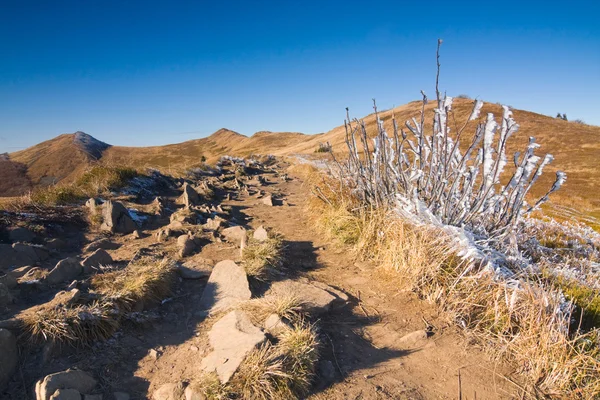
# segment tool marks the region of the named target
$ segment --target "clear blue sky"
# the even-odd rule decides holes
[[[434,97],[436,39],[443,38],[441,87],[451,95],[463,94],[547,114],[564,113],[600,126],[600,2],[471,2],[393,1],[389,2],[233,1],[121,1],[100,0],[54,1],[0,0],[0,152],[15,151],[61,134],[82,130],[110,144],[143,146],[178,142],[205,136],[224,126],[247,135],[260,130],[318,133],[342,124],[347,105],[358,118],[371,112],[371,98],[376,98],[381,109],[418,99],[421,88]]]

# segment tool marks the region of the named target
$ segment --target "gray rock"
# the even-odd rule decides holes
[[[396,344],[400,347],[406,349],[418,347],[424,345],[427,340],[429,336],[426,330],[417,330],[406,335],[400,338]]]
[[[47,241],[45,246],[50,250],[53,251],[59,251],[64,249],[68,247],[68,244],[63,240],[59,238],[54,238]]]
[[[136,230],[131,234],[130,238],[133,239],[139,239],[141,238],[141,234],[140,230]]]
[[[183,384],[179,383],[175,384],[176,383],[170,383],[163,385],[154,392],[153,397],[154,400],[182,400],[184,393],[184,388]]]
[[[85,267],[89,268],[93,268],[97,267],[101,265],[107,265],[112,264],[113,260],[109,253],[102,249],[98,249],[89,256],[83,260],[81,264]]]
[[[36,397],[37,400],[49,400],[50,396],[58,389],[74,389],[81,393],[87,393],[93,390],[97,383],[98,382],[85,372],[78,370],[67,370],[49,375],[37,382],[35,387]]]
[[[202,270],[190,268],[184,265],[178,265],[177,268],[179,275],[184,279],[189,279],[191,280],[204,278],[209,276],[211,272],[207,269]]]
[[[275,314],[271,314],[265,321],[263,327],[264,325],[264,330],[274,336],[277,336],[283,332],[288,328],[288,325],[281,319],[279,315]]]
[[[97,250],[98,249],[103,249],[107,250],[116,249],[120,246],[118,244],[114,243],[109,239],[108,238],[104,238],[95,241],[87,245],[83,250],[85,252],[92,252]]]
[[[7,286],[2,283],[0,283],[0,307],[4,307],[7,305],[12,303],[14,299]]]
[[[262,242],[268,239],[268,232],[262,225],[254,231],[253,236],[254,239]]]
[[[179,249],[179,253],[180,257],[185,257],[193,253],[196,249],[196,244],[192,238],[191,238],[187,235],[182,235],[177,238],[177,244]]]
[[[36,234],[30,230],[26,228],[20,227],[10,229],[9,234],[9,239],[13,242],[31,242],[36,238]]]
[[[269,295],[286,296],[293,295],[303,304],[303,308],[308,312],[317,315],[325,313],[329,311],[333,303],[336,301],[337,297],[325,290],[308,283],[304,283],[291,280],[273,282],[268,293]]]
[[[128,393],[124,392],[114,392],[113,395],[114,399],[117,400],[130,400],[130,396]]]
[[[199,390],[194,387],[193,385],[188,385],[190,386],[187,386],[184,392],[185,400],[207,400],[206,396]]]
[[[48,249],[43,246],[39,245],[28,244],[20,243],[15,243],[12,247],[15,252],[19,255],[24,255],[29,258],[34,262],[44,261],[49,258],[49,253]]]
[[[225,220],[220,217],[216,216],[212,218],[208,218],[206,223],[202,226],[208,229],[213,230],[217,230],[224,225]]]
[[[102,230],[118,233],[123,233],[127,234],[132,232],[138,228],[137,224],[132,219],[127,209],[119,202],[115,202],[108,200],[103,204],[103,222],[101,226]]]
[[[95,215],[99,213],[98,207],[102,205],[102,201],[100,199],[92,198],[91,198],[86,201],[85,206],[88,208],[91,215]]]
[[[222,231],[222,235],[229,241],[233,243],[241,243],[241,242],[246,234],[247,234],[246,229],[241,226],[234,226],[225,229]]]
[[[43,246],[21,243],[16,243],[12,245],[8,244],[0,244],[0,269],[8,269],[12,267],[20,267],[33,264],[48,259],[49,255],[48,250]]]
[[[103,395],[101,394],[85,394],[83,397],[84,400],[103,400]]]
[[[195,224],[197,221],[197,217],[196,213],[192,210],[188,208],[183,208],[171,214],[170,219],[170,225],[178,222],[182,224]]]
[[[0,394],[13,374],[16,368],[18,360],[18,350],[15,336],[9,331],[5,329],[0,329],[0,352],[2,360],[0,363]]]
[[[214,324],[208,334],[213,351],[201,361],[201,368],[208,372],[216,372],[221,382],[226,383],[237,370],[239,366],[244,360],[248,353],[261,344],[265,342],[266,338],[264,334],[260,329],[253,325],[247,315],[238,309],[230,312]]]
[[[13,289],[17,286],[18,282],[14,275],[10,274],[8,274],[0,276],[0,284],[4,284],[8,289]]]
[[[199,195],[193,187],[186,182],[183,186],[183,193],[180,199],[182,204],[183,204],[187,207],[200,204],[201,200]]]
[[[50,395],[50,400],[81,400],[81,393],[75,389],[57,389],[51,397]]]
[[[215,265],[204,290],[199,305],[201,310],[205,310],[212,314],[218,312],[227,310],[241,302],[251,298],[251,293],[246,273],[243,267],[230,260],[226,260],[220,262]]]
[[[81,274],[83,269],[79,261],[75,258],[71,257],[62,260],[58,262],[54,268],[50,271],[46,277],[46,281],[51,284],[56,284],[72,280]]]
[[[267,194],[261,199],[262,203],[268,206],[274,206],[273,198],[271,194]]]

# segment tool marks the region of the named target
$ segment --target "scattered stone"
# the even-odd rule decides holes
[[[99,213],[98,208],[98,207],[102,205],[103,203],[100,199],[92,198],[91,198],[86,201],[85,205],[89,210],[90,214],[93,216]]]
[[[198,205],[201,201],[200,197],[196,190],[190,185],[186,182],[183,186],[183,193],[180,199],[181,203],[185,205],[186,207],[190,207],[194,205]]]
[[[117,400],[130,400],[130,396],[128,393],[124,392],[114,392],[113,395],[114,399]]]
[[[198,352],[199,350],[199,348],[197,346],[193,345],[191,345],[190,348],[191,351]]]
[[[136,230],[131,234],[130,238],[136,240],[134,239],[139,239],[141,238],[141,234],[140,230]]]
[[[171,383],[163,385],[154,392],[153,397],[154,400],[181,400],[184,394],[184,387],[182,383]]]
[[[159,216],[163,216],[165,213],[165,200],[161,197],[156,197],[154,201],[152,202],[151,207],[155,215]]]
[[[325,290],[308,283],[290,280],[274,282],[269,290],[269,294],[278,295],[292,295],[298,298],[307,312],[317,315],[325,313],[329,311],[333,303],[336,301],[337,297]]]
[[[150,349],[148,353],[151,358],[155,360],[156,360],[160,357],[160,353],[155,349]]]
[[[68,370],[48,375],[44,379],[37,382],[35,387],[36,397],[37,400],[49,400],[51,395],[55,393],[58,389],[74,389],[81,393],[89,393],[96,385],[96,380],[85,372],[80,370]]]
[[[217,230],[224,225],[225,220],[222,218],[218,216],[214,216],[213,218],[208,218],[206,223],[203,226],[207,229],[213,230]]]
[[[0,284],[4,284],[8,289],[14,289],[18,284],[18,280],[11,274],[7,274],[5,275],[0,276]]]
[[[16,243],[12,245],[8,244],[0,244],[0,270],[10,269],[12,267],[20,267],[34,264],[38,262],[43,261],[49,258],[49,252],[44,246],[22,243]]]
[[[14,299],[7,286],[2,283],[0,283],[0,307],[3,307],[7,305],[13,303]]]
[[[193,253],[196,248],[196,244],[192,238],[189,237],[191,236],[185,235],[180,235],[177,240],[177,244],[179,248],[179,253],[180,257],[184,257],[189,255]]]
[[[191,279],[189,280],[201,279],[209,276],[211,271],[207,270],[199,270],[190,268],[184,265],[178,265],[177,268],[179,275],[184,279]]]
[[[50,400],[81,400],[81,393],[75,389],[58,389],[50,396]]]
[[[51,284],[56,284],[72,280],[78,276],[82,273],[82,267],[79,261],[75,258],[71,257],[62,260],[58,262],[54,268],[50,271],[46,277],[47,282]]]
[[[262,242],[268,239],[268,232],[262,225],[254,231],[253,236],[254,239],[259,241]]]
[[[29,272],[29,271],[34,267],[30,265],[28,266],[20,267],[13,270],[8,273],[9,274],[16,278],[20,278]]]
[[[185,400],[207,400],[206,396],[201,392],[195,388],[191,385],[187,386],[184,392],[185,398]]]
[[[201,367],[208,372],[216,372],[219,378],[222,383],[227,383],[243,361],[248,353],[261,344],[265,342],[266,338],[263,332],[257,327],[253,325],[247,315],[238,309],[230,312],[215,323],[208,334],[210,343],[213,350],[207,357],[202,360]]]
[[[103,222],[101,226],[102,230],[118,233],[123,233],[127,234],[132,232],[138,228],[137,224],[132,219],[128,211],[122,203],[108,200],[103,204]]]
[[[271,194],[267,194],[261,199],[262,203],[268,206],[274,206],[273,197]]]
[[[9,238],[12,243],[18,242],[31,242],[35,239],[36,235],[35,233],[28,229],[23,227],[19,227],[9,230]]]
[[[277,336],[287,329],[288,325],[281,319],[279,315],[275,314],[271,314],[265,321],[263,327],[264,325],[264,330],[274,336]]]
[[[0,352],[2,360],[0,363],[0,394],[14,372],[16,368],[18,360],[18,350],[15,336],[9,331],[5,329],[0,329]]]
[[[246,273],[243,267],[230,260],[226,260],[220,262],[215,265],[200,299],[200,309],[208,311],[210,315],[221,311],[226,311],[235,305],[251,298],[251,294]]]
[[[183,208],[171,214],[170,219],[170,224],[177,222],[184,224],[195,224],[197,221],[197,217],[196,213],[192,210],[188,208]]]
[[[86,253],[96,251],[97,249],[112,250],[116,249],[120,246],[118,244],[114,243],[109,239],[108,238],[104,238],[95,241],[87,245],[82,251]]]
[[[109,253],[102,249],[98,249],[93,253],[82,261],[81,263],[84,267],[93,268],[97,267],[101,265],[108,265],[113,263],[113,260]]]
[[[68,244],[63,240],[59,238],[55,238],[51,239],[46,242],[46,246],[49,250],[54,251],[59,251],[64,249],[67,248]]]
[[[224,229],[222,232],[222,234],[228,241],[236,243],[240,243],[242,241],[243,237],[247,235],[246,229],[241,226],[234,226]]]

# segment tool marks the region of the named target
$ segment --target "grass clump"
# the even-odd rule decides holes
[[[270,315],[275,314],[281,318],[288,321],[299,321],[302,317],[303,303],[295,295],[270,295],[260,298],[254,299],[241,303],[239,307],[248,314],[253,323],[261,326]]]
[[[230,388],[228,386],[221,383],[216,373],[205,373],[189,384],[195,393],[201,393],[206,400],[223,400],[231,398]]]
[[[91,283],[93,288],[104,297],[114,299],[127,308],[132,306],[139,302],[143,303],[162,300],[170,294],[175,278],[175,267],[173,262],[167,259],[163,259],[162,261],[140,260],[133,264],[128,265],[125,269],[96,275],[92,279]]]
[[[265,281],[274,276],[280,275],[282,263],[284,246],[282,237],[277,234],[269,233],[269,237],[262,241],[255,239],[251,236],[242,251],[242,261],[247,274],[256,279]]]
[[[74,344],[79,343],[87,343],[108,338],[117,330],[119,323],[119,314],[111,302],[95,302],[89,305],[77,305],[71,308],[62,306],[51,307],[23,313],[20,319],[24,328],[25,335],[35,342],[45,341]]]
[[[74,186],[51,186],[45,188],[37,189],[30,194],[28,200],[32,203],[40,205],[64,205],[77,202],[85,197],[84,191]]]

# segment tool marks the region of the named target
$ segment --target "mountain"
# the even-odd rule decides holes
[[[322,134],[310,135],[294,132],[276,132],[260,131],[249,137],[224,128],[220,129],[208,137],[165,146],[139,147],[112,146],[97,140],[82,132],[62,135],[24,150],[0,157],[0,196],[10,196],[24,192],[32,187],[70,180],[77,176],[91,164],[99,161],[112,164],[123,164],[136,167],[154,167],[168,170],[179,171],[199,164],[202,156],[209,162],[213,162],[223,155],[247,156],[251,154],[272,154],[276,155],[313,154],[320,143],[329,142],[335,151],[341,154],[346,150],[344,124]],[[556,160],[548,166],[533,194],[540,194],[552,184],[556,170],[562,170],[568,173],[568,179],[562,190],[553,197],[564,206],[587,210],[592,215],[600,218],[600,199],[596,196],[600,178],[600,127],[571,122],[523,110],[514,110],[514,118],[521,127],[518,133],[509,140],[508,146],[511,153],[523,149],[529,137],[534,135],[541,147],[536,154],[552,153]],[[419,116],[421,101],[415,101],[399,107],[378,113],[389,133],[392,133],[391,120],[393,113],[399,125],[403,128],[405,120]],[[458,126],[462,125],[471,112],[473,101],[466,99],[455,99],[453,106],[453,118]],[[501,105],[486,103],[481,112],[481,120],[490,112],[495,114],[497,122],[502,114]],[[364,117],[368,133],[376,135],[375,114]],[[430,102],[425,108],[427,125],[432,119],[435,102]],[[474,132],[477,120],[469,123],[465,132]]]

